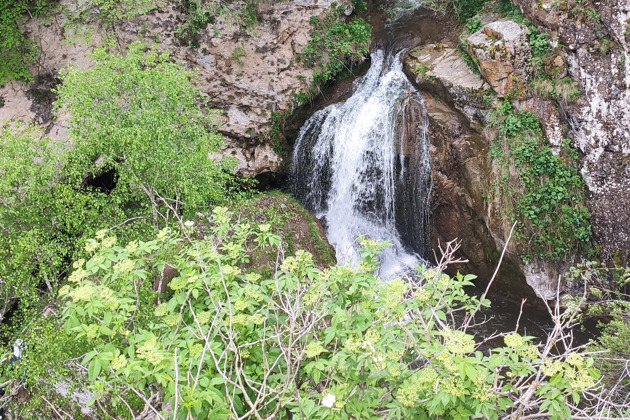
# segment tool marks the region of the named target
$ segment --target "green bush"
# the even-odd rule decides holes
[[[217,151],[223,139],[215,130],[216,113],[202,111],[204,100],[200,88],[193,82],[197,75],[183,66],[169,60],[168,54],[155,49],[147,50],[141,43],[133,43],[125,56],[113,55],[100,48],[93,55],[95,67],[86,72],[70,67],[60,74],[63,83],[58,90],[58,106],[64,106],[72,116],[69,129],[72,139],[72,167],[66,173],[80,183],[85,175],[115,169],[117,178],[116,188],[111,192],[112,199],[141,200],[150,207],[156,216],[170,210],[180,210],[185,203],[187,212],[194,212],[196,207],[224,201],[228,192],[227,185],[236,181],[230,174],[235,160],[214,161],[209,158],[209,154]]]
[[[513,333],[505,335],[504,342],[483,353],[473,335],[466,332],[466,316],[490,302],[466,295],[464,288],[471,285],[472,276],[449,277],[436,270],[421,268],[416,282],[396,280],[386,284],[374,276],[380,245],[362,237],[362,262],[355,268],[335,266],[325,270],[315,268],[310,254],[303,251],[281,258],[279,238],[271,232],[269,224],[240,223],[224,208],[215,208],[211,220],[202,222],[206,233],[202,239],[195,239],[193,223],[185,223],[185,234],[163,229],[154,240],[120,243],[104,230],[86,244],[90,255],[76,262],[68,285],[60,290],[65,331],[90,341],[92,349],[80,358],[97,401],[125,406],[122,400],[138,394],[158,416],[182,418],[283,418],[334,419],[365,418],[496,418],[516,412],[570,418],[569,400],[578,404],[583,391],[594,388],[598,373],[591,367],[594,360],[570,351],[555,353],[553,336],[545,345],[534,345],[532,338]],[[151,284],[166,263],[177,268],[177,275],[168,282],[168,292],[157,306],[152,306]],[[279,257],[277,270],[266,277],[257,266],[250,267],[250,256],[259,249]],[[129,418],[136,414],[129,404]]]

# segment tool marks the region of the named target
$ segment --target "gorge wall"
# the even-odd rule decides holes
[[[245,28],[234,21],[234,17],[220,15],[213,24],[203,26],[194,37],[193,46],[183,42],[177,31],[186,18],[178,2],[171,2],[145,15],[126,20],[118,20],[110,27],[104,27],[99,23],[87,24],[81,28],[89,35],[76,35],[64,23],[64,15],[57,15],[52,19],[30,19],[25,26],[30,38],[37,40],[40,46],[39,55],[30,70],[34,77],[33,83],[11,82],[0,88],[0,120],[31,120],[48,126],[47,131],[54,138],[67,140],[66,120],[61,116],[53,120],[51,111],[57,72],[68,64],[89,69],[91,61],[89,53],[107,38],[113,41],[112,48],[122,52],[132,41],[143,40],[148,46],[156,42],[174,58],[199,71],[199,82],[211,106],[222,111],[220,130],[227,142],[221,155],[235,157],[239,160],[238,173],[245,176],[254,176],[277,171],[282,160],[266,137],[272,126],[272,112],[280,113],[292,109],[292,94],[306,89],[312,83],[312,70],[300,63],[297,57],[310,39],[310,18],[320,16],[328,10],[331,1],[292,0],[284,2],[260,2],[257,12],[258,20],[254,26]],[[61,0],[59,9],[74,6],[72,0]]]
[[[507,98],[517,111],[527,111],[537,115],[552,152],[561,159],[567,159],[567,139],[579,152],[579,167],[588,188],[586,203],[590,212],[596,247],[605,260],[628,264],[630,245],[630,86],[630,5],[628,1],[513,1],[541,33],[548,33],[554,52],[542,64],[553,80],[571,80],[577,84],[580,95],[575,99],[541,94],[532,84],[536,77],[531,62],[532,53],[527,27],[488,10],[481,14],[482,26],[462,41],[446,34],[455,24],[448,18],[424,13],[415,25],[421,41],[410,35],[404,46],[416,41],[420,46],[409,51],[404,71],[423,93],[429,119],[434,190],[431,201],[431,248],[458,237],[462,240],[461,254],[470,262],[455,268],[489,279],[492,275],[500,253],[507,240],[513,220],[507,210],[513,198],[496,192],[501,178],[518,178],[519,170],[515,165],[501,166],[493,156],[493,142],[499,134],[489,126],[492,113]],[[313,72],[297,59],[310,38],[310,18],[322,16],[330,6],[330,1],[293,0],[275,3],[261,2],[258,11],[260,18],[254,30],[247,30],[222,17],[200,31],[193,46],[183,45],[176,32],[184,17],[179,9],[171,4],[134,19],[114,23],[115,48],[121,50],[137,39],[155,42],[191,67],[199,70],[201,85],[212,107],[222,110],[221,131],[227,141],[221,155],[238,157],[240,175],[261,177],[282,172],[281,159],[266,134],[272,129],[272,113],[290,112],[294,107],[293,94],[309,88]],[[69,63],[89,69],[89,51],[109,33],[95,23],[90,41],[73,37],[58,20],[45,21],[32,19],[25,26],[31,37],[40,41],[40,55],[31,70],[36,77],[31,85],[12,82],[0,88],[0,120],[33,120],[45,125],[52,138],[67,139],[66,121],[62,114],[54,119],[51,111],[57,72]],[[568,266],[582,258],[574,249],[558,261],[527,257],[526,241],[510,241],[498,281],[507,295],[554,297],[558,278]],[[480,75],[473,72],[456,49],[459,43],[481,69]],[[375,27],[376,36],[384,34]],[[73,2],[61,0],[62,5]]]
[[[580,84],[581,99],[575,106],[564,109],[564,117],[569,126],[573,144],[581,153],[581,171],[584,176],[590,193],[588,203],[597,242],[602,247],[603,257],[607,259],[614,258],[618,263],[627,264],[630,247],[630,146],[630,25],[630,4],[627,0],[609,1],[549,1],[533,2],[518,0],[516,2],[529,19],[563,45],[562,58],[566,62],[569,75]]]
[[[501,104],[514,108],[514,116],[535,115],[540,124],[544,141],[559,163],[566,162],[569,169],[574,159],[586,183],[586,194],[580,193],[573,197],[575,205],[589,207],[591,225],[575,229],[576,237],[582,228],[592,228],[594,236],[588,250],[580,243],[560,256],[547,253],[532,254],[531,247],[536,235],[511,241],[507,249],[508,266],[500,269],[507,278],[503,286],[514,288],[523,276],[539,297],[550,299],[556,295],[558,280],[570,265],[588,258],[599,258],[608,263],[627,264],[630,246],[628,226],[630,190],[629,69],[627,60],[630,25],[628,2],[537,2],[516,1],[528,22],[518,23],[493,11],[490,3],[479,16],[479,29],[445,43],[425,44],[411,50],[406,60],[406,72],[418,87],[431,95],[426,101],[431,118],[435,191],[433,203],[432,232],[434,243],[456,237],[463,238],[462,252],[470,261],[468,271],[487,274],[494,257],[506,242],[515,214],[514,195],[526,194],[522,165],[510,150],[523,146],[503,140],[503,151],[500,144],[497,120]],[[549,44],[543,55],[540,44],[534,45],[541,40]],[[456,48],[457,44],[469,59],[467,64]],[[528,291],[526,286],[517,290],[517,295]],[[511,185],[511,194],[506,192],[505,185]]]

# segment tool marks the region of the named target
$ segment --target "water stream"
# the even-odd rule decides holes
[[[371,56],[371,66],[366,74],[355,82],[353,95],[344,102],[333,104],[315,113],[300,130],[294,149],[291,172],[292,193],[323,222],[330,243],[334,246],[339,262],[343,264],[355,264],[358,259],[358,236],[362,234],[374,239],[391,243],[382,254],[380,275],[385,280],[408,274],[419,263],[423,262],[421,257],[427,250],[428,201],[431,187],[427,132],[427,120],[421,98],[402,71],[401,52],[395,55],[377,49]],[[410,125],[409,121],[418,122]]]

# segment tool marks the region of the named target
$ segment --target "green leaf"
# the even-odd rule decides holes
[[[85,366],[92,358],[98,354],[98,352],[94,350],[89,352],[84,356],[84,357],[81,363],[81,365]]]
[[[101,363],[100,359],[96,358],[97,359],[93,359],[88,368],[88,377],[91,381],[95,381],[96,379],[99,375],[101,371]]]

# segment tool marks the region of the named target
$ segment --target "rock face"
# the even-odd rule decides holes
[[[451,270],[476,274],[482,284],[488,283],[492,277],[499,260],[501,249],[504,242],[491,228],[497,228],[489,223],[487,193],[492,187],[491,160],[489,156],[489,144],[483,135],[471,128],[465,116],[447,104],[425,93],[424,99],[429,119],[429,131],[432,175],[434,190],[431,200],[431,249],[438,249],[439,245],[455,238],[461,239],[461,247],[457,256],[469,261],[455,266]],[[492,288],[493,292],[509,298],[527,298],[531,304],[536,301],[536,290],[528,285],[529,280],[524,274],[518,255],[508,252],[502,263]]]
[[[195,48],[183,45],[175,33],[183,17],[173,3],[130,21],[118,22],[114,30],[121,52],[131,42],[143,38],[148,45],[159,40],[159,47],[169,51],[174,58],[199,71],[200,85],[208,97],[211,107],[225,111],[220,130],[226,139],[226,146],[222,152],[223,156],[234,156],[239,159],[238,172],[242,175],[255,176],[277,170],[281,159],[265,139],[265,135],[271,127],[271,113],[291,109],[292,93],[301,91],[309,85],[313,72],[300,64],[296,58],[310,38],[310,18],[324,13],[331,3],[327,0],[315,2],[302,0],[292,0],[285,2],[261,2],[258,11],[260,20],[253,29],[246,30],[227,19],[217,18],[215,24],[200,30]],[[5,102],[0,108],[0,122],[7,119],[28,120],[50,124],[49,131],[63,138],[66,132],[63,121],[51,121],[50,89],[37,95],[29,94],[46,80],[53,78],[59,70],[70,63],[81,68],[90,68],[91,61],[87,54],[101,41],[102,31],[97,25],[88,28],[94,33],[89,41],[71,42],[67,30],[56,21],[47,22],[32,19],[25,25],[32,38],[41,40],[41,49],[38,60],[31,70],[36,76],[34,85],[25,85],[14,81],[0,88],[0,96]],[[61,6],[72,7],[72,0],[61,0]]]
[[[511,21],[498,21],[487,24],[479,31],[466,38],[470,55],[475,57],[482,75],[498,95],[502,97],[513,92],[523,90],[528,82],[531,71],[529,60],[531,53],[527,37],[527,27]]]
[[[511,226],[501,214],[502,204],[499,197],[490,198],[494,180],[501,177],[490,156],[492,130],[482,130],[488,119],[488,114],[495,101],[488,84],[465,63],[458,52],[453,48],[428,44],[410,50],[405,60],[405,72],[424,93],[424,100],[429,120],[429,131],[432,179],[434,185],[431,199],[430,236],[432,249],[438,249],[439,245],[456,238],[462,241],[458,256],[469,261],[452,268],[461,272],[475,273],[483,284],[492,278],[502,250],[508,238]],[[526,298],[531,302],[536,302],[537,296],[548,297],[544,278],[539,267],[526,268],[519,256],[519,250],[512,241],[495,279],[493,291],[508,297]]]
[[[526,27],[509,21],[492,22],[465,39],[468,50],[478,64],[484,80],[500,97],[512,94],[511,102],[516,109],[532,112],[538,116],[546,138],[553,152],[560,157],[567,138],[581,152],[579,163],[589,191],[588,204],[596,242],[600,245],[604,260],[627,264],[630,259],[630,173],[630,28],[630,3],[618,1],[606,4],[587,1],[533,2],[517,0],[522,10],[537,25],[540,32],[547,32],[555,53],[545,58],[542,64],[555,86],[561,86],[561,78],[576,86],[582,97],[572,102],[557,93],[549,99],[528,85],[534,78]],[[456,107],[466,117],[467,123],[455,123],[456,116],[443,117],[447,113],[427,99],[434,134],[451,140],[435,146],[432,156],[437,163],[434,178],[436,189],[447,195],[438,199],[435,217],[439,229],[453,228],[452,236],[477,235],[477,244],[489,244],[482,238],[493,237],[497,249],[501,248],[511,229],[503,212],[505,205],[500,197],[484,201],[477,196],[492,190],[492,183],[504,176],[511,178],[519,177],[516,168],[502,169],[494,166],[490,159],[484,161],[480,156],[488,156],[488,148],[494,136],[492,130],[484,129],[488,114],[488,106],[481,106],[475,96],[460,94],[469,75],[457,65],[447,64],[456,61],[447,48],[437,52],[435,46],[424,45],[411,51],[406,68],[419,87],[430,92]],[[562,263],[538,260],[526,261],[518,257],[522,252],[516,244],[510,244],[508,256],[518,273],[522,273],[538,296],[547,299],[555,297],[558,280],[574,257],[570,256]],[[479,262],[478,249],[492,249],[492,244],[475,249],[473,244],[463,244],[470,262]],[[468,231],[465,226],[476,222],[476,233]],[[463,218],[471,219],[463,223],[459,221]],[[457,171],[448,169],[457,165]]]
[[[627,264],[630,260],[630,149],[630,30],[630,2],[623,0],[600,2],[550,1],[534,2],[523,0],[515,0],[527,17],[566,47],[564,51],[569,74],[580,83],[582,99],[578,107],[568,107],[565,111],[573,142],[583,155],[581,162],[581,171],[586,180],[590,195],[588,204],[597,241],[601,245],[604,258],[614,257],[619,262]]]
[[[420,89],[433,95],[424,99],[428,109],[434,191],[431,205],[432,247],[436,248],[438,242],[456,237],[462,239],[461,255],[470,262],[459,270],[475,273],[487,280],[491,277],[501,251],[507,242],[507,252],[498,275],[496,287],[507,295],[532,298],[553,299],[556,294],[558,277],[564,273],[568,263],[524,258],[526,245],[513,238],[508,242],[513,221],[510,212],[514,197],[504,195],[498,186],[506,179],[519,180],[519,169],[513,164],[504,165],[491,157],[490,148],[499,133],[488,127],[491,112],[498,104],[490,87],[498,91],[496,96],[517,95],[511,102],[516,109],[529,111],[539,116],[542,128],[555,154],[560,152],[564,136],[563,123],[558,106],[550,99],[544,99],[528,88],[527,83],[532,79],[533,71],[529,64],[531,55],[526,27],[509,21],[491,22],[467,38],[467,45],[479,64],[482,76],[474,73],[460,57],[456,49],[434,45],[424,45],[411,50],[405,62],[405,71]]]

